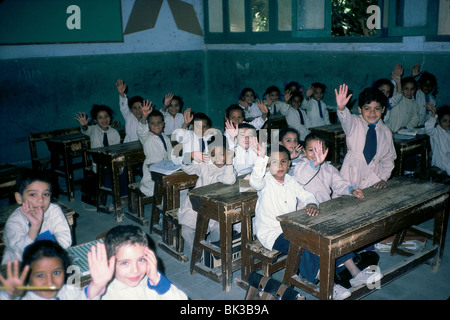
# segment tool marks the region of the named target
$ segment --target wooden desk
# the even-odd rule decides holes
[[[309,128],[310,131],[323,137],[327,142],[329,150],[327,157],[327,160],[329,160],[333,163],[342,163],[340,160],[340,151],[342,147],[345,155],[347,151],[346,140],[346,136],[344,132],[340,123],[336,123],[334,124],[326,125],[317,127]]]
[[[163,215],[166,212],[180,207],[180,191],[182,190],[189,189],[194,187],[198,179],[198,175],[189,175],[183,171],[180,170],[168,175],[156,172],[151,172],[152,179],[155,183],[155,196],[159,199],[159,193],[162,192]],[[181,247],[173,240],[178,236],[173,233],[172,226],[169,225],[167,219],[163,218],[163,223],[161,232],[162,240],[158,242],[158,246],[171,255],[183,262],[187,261],[187,257],[181,252],[177,248]]]
[[[443,247],[445,240],[445,233],[448,217],[450,186],[404,177],[397,177],[387,181],[387,189],[364,188],[365,199],[359,199],[348,196],[343,196],[320,204],[320,212],[318,216],[311,217],[306,214],[305,209],[277,217],[280,222],[286,239],[290,241],[289,253],[283,280],[287,284],[295,285],[321,299],[332,299],[335,269],[335,259],[347,253],[354,251],[430,219],[434,218],[434,232],[430,236],[433,240],[433,245],[414,255],[410,253],[408,258],[397,265],[385,270],[381,270],[384,276],[381,280],[380,286],[387,284],[418,265],[426,262],[430,262],[435,272],[439,269],[443,253]],[[313,284],[296,274],[304,248],[320,257],[320,281],[319,286]],[[369,286],[363,285],[352,289],[352,298],[357,298],[369,294],[370,290]],[[400,243],[397,235],[394,243]]]
[[[217,282],[221,282],[224,291],[229,292],[231,288],[232,278],[232,273],[240,268],[241,262],[241,258],[232,261],[232,242],[233,224],[242,221],[244,212],[248,210],[254,211],[257,199],[257,193],[253,192],[239,192],[239,184],[238,179],[234,185],[225,185],[221,183],[216,183],[191,190],[189,194],[192,204],[194,210],[198,212],[195,235],[191,260],[190,269],[191,274],[197,272]],[[211,244],[205,240],[208,224],[210,219],[214,219],[220,223],[220,248]],[[203,249],[221,258],[221,267],[211,269],[204,266],[200,261]],[[246,230],[242,229],[241,238],[241,246],[245,246],[248,242]]]
[[[428,180],[427,177],[427,172],[429,165],[429,156],[428,152],[429,136],[425,135],[417,135],[409,139],[401,139],[394,136],[394,143],[397,155],[397,158],[395,162],[395,167],[392,176],[399,176],[403,175],[404,171],[404,164],[406,157],[411,156],[418,154],[422,155],[421,156],[420,161],[420,172],[419,177],[424,180]]]
[[[110,192],[112,196],[114,208],[114,212],[116,216],[116,222],[122,222],[122,209],[128,205],[127,201],[122,202],[120,191],[120,169],[129,165],[140,164],[142,165],[145,160],[145,156],[142,145],[139,141],[135,141],[126,143],[92,149],[88,150],[88,154],[92,157],[93,161],[97,164],[98,186],[99,193],[97,197],[97,211],[104,211],[109,212],[109,210],[100,207],[100,193],[105,192]],[[104,184],[105,178],[105,168],[110,169],[112,189],[105,188]],[[134,177],[129,175],[128,178],[128,182],[130,183],[134,182]]]
[[[60,176],[64,177],[66,181],[66,190],[68,198],[70,202],[74,201],[74,169],[79,168],[85,168],[90,164],[86,155],[86,150],[89,149],[90,142],[89,137],[79,132],[70,134],[53,137],[45,140],[46,143],[51,154],[51,170],[53,177],[53,186],[54,188],[58,187],[58,182],[57,177]],[[81,163],[74,164],[74,159],[82,157]],[[60,166],[60,161],[64,162],[62,166]]]
[[[73,265],[79,268],[79,274],[73,274],[74,271],[72,271],[72,274],[68,280],[68,281],[72,280],[79,281],[80,288],[82,288],[90,283],[91,279],[88,262],[87,255],[88,252],[91,251],[92,246],[99,242],[103,242],[103,239],[97,239],[99,240],[94,240],[90,242],[71,247],[67,249]],[[79,278],[76,277],[79,276]]]

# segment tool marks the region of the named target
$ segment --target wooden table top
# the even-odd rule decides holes
[[[359,229],[363,226],[368,226],[393,216],[400,212],[404,212],[411,208],[422,205],[428,202],[437,202],[438,197],[442,197],[442,202],[449,197],[450,190],[450,186],[421,180],[403,177],[397,177],[387,181],[387,189],[378,189],[371,187],[364,189],[365,199],[360,199],[350,196],[344,196],[324,202],[320,204],[320,213],[316,216],[307,216],[306,210],[302,210],[283,215],[276,217],[279,221],[297,226],[299,230],[303,229],[321,236],[328,239],[333,240],[355,231]]]

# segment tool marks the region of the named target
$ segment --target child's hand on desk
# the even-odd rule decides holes
[[[320,211],[316,204],[309,204],[305,206],[304,209],[307,210],[307,214],[310,216],[314,216],[318,215]]]
[[[92,280],[88,288],[88,298],[93,298],[103,293],[108,283],[112,278],[114,274],[115,270],[115,262],[116,258],[113,255],[108,261],[106,250],[104,243],[98,242],[97,245],[93,245],[87,255],[88,259],[89,269]]]
[[[373,185],[375,189],[376,188],[387,188],[387,184],[386,181],[382,180],[380,180],[380,181],[376,183]]]
[[[363,191],[360,189],[353,189],[351,192],[353,196],[358,197],[356,198],[363,199],[365,197]]]
[[[159,282],[160,280],[160,276],[157,269],[157,260],[155,255],[153,251],[148,248],[146,248],[144,254],[145,254],[145,258],[147,261],[147,275],[149,279],[152,286],[156,286]]]

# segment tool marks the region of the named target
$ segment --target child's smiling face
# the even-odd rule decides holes
[[[22,195],[17,192],[15,194],[16,202],[21,205],[26,201],[30,201],[34,208],[41,208],[42,212],[46,212],[50,205],[51,201],[51,190],[50,186],[47,182],[39,181],[34,181],[27,186],[23,191]]]
[[[313,94],[314,99],[318,101],[321,101],[322,100],[324,96],[324,92],[323,89],[318,87],[319,88],[315,88],[315,90]]]
[[[415,83],[408,82],[402,86],[402,92],[404,97],[408,99],[411,99],[415,94],[417,88],[416,87],[414,84]]]
[[[168,109],[167,109],[169,114],[174,117],[176,116],[176,114],[180,112],[181,107],[180,103],[178,99],[172,99],[169,106],[168,105]]]
[[[250,138],[256,136],[256,131],[252,129],[248,128],[240,128],[238,132],[239,132],[237,137],[238,141],[238,145],[245,149],[246,150],[249,148],[250,144]]]
[[[150,131],[151,131],[155,134],[160,135],[164,128],[164,120],[162,117],[158,116],[152,117],[150,116],[148,119],[148,123]]]
[[[142,116],[142,103],[140,101],[135,101],[131,107],[131,111],[138,121],[139,120],[140,120]]]
[[[107,131],[111,121],[111,117],[109,115],[107,111],[102,111],[104,110],[97,112],[96,122],[103,131]]]
[[[31,263],[30,268],[29,284],[32,286],[50,286],[55,287],[56,290],[46,291],[42,290],[34,291],[36,294],[46,299],[51,299],[55,297],[64,284],[65,276],[65,272],[63,262],[60,257],[43,257]]]
[[[115,279],[128,286],[133,287],[137,286],[147,273],[148,260],[145,257],[145,251],[146,247],[140,244],[124,244],[118,248],[116,254],[116,258]]]
[[[284,181],[284,178],[289,169],[290,164],[289,155],[285,152],[272,152],[269,159],[269,170],[273,177],[278,180]]]
[[[283,137],[281,141],[278,142],[285,147],[291,152],[295,151],[294,150],[298,145],[299,144],[298,135],[293,132],[287,132]]]
[[[450,130],[450,114],[445,114],[438,120],[438,124],[445,130],[447,131]]]
[[[375,123],[379,120],[380,120],[385,109],[386,108],[382,107],[380,103],[376,101],[373,101],[368,104],[363,105],[362,107],[358,107],[358,109],[361,114],[363,118],[366,122],[371,124]]]

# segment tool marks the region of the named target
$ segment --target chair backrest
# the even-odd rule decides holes
[[[248,288],[246,293],[245,300],[305,300],[305,297],[295,290],[284,283],[277,280],[271,277],[267,277],[253,271],[250,275],[248,281]]]
[[[38,153],[36,144],[39,142],[59,136],[70,134],[72,134],[80,132],[80,128],[78,125],[77,127],[73,127],[64,129],[59,129],[50,131],[34,133],[30,132],[28,136],[29,142],[31,160],[38,158]]]

